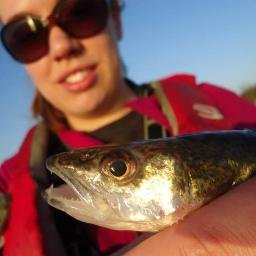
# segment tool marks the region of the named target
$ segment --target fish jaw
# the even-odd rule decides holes
[[[69,186],[63,184],[61,188],[55,188],[51,187],[45,190],[43,196],[48,203],[52,206],[60,210],[65,212],[71,216],[83,222],[94,223],[99,222],[103,222],[108,219],[111,213],[105,203],[101,198],[96,196],[97,195],[92,195],[90,191],[84,191],[84,196],[86,192],[86,197],[81,198],[80,193],[74,193],[74,190]],[[86,198],[86,201],[83,199]],[[93,201],[92,199],[93,196]]]
[[[99,192],[94,190],[88,189],[87,185],[86,180],[81,179],[80,172],[77,172],[71,165],[67,164],[60,163],[59,158],[65,157],[65,153],[50,157],[47,161],[46,165],[48,169],[62,179],[66,184],[59,187],[55,188],[51,186],[43,192],[43,196],[48,203],[52,206],[67,213],[77,219],[84,222],[91,222],[95,219],[103,221],[107,218],[112,214],[110,210],[105,201],[101,197]],[[88,177],[90,173],[86,173]],[[98,177],[94,177],[95,181]]]

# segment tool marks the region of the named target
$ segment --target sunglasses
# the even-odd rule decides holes
[[[106,0],[60,0],[53,10],[53,11],[45,20],[38,16],[30,15],[20,17],[10,22],[4,26],[1,31],[1,39],[5,47],[12,57],[18,61],[24,63],[30,63],[35,61],[46,55],[49,49],[48,40],[51,27],[57,25],[70,36],[76,38],[88,38],[94,36],[104,29],[107,23],[109,12],[109,7]]]

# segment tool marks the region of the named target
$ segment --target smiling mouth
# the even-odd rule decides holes
[[[60,83],[66,90],[73,92],[78,92],[86,90],[92,86],[95,82],[97,78],[96,69],[96,68],[94,65],[93,67],[87,68],[88,69],[74,71],[74,72],[66,76]]]
[[[78,71],[68,76],[65,80],[66,83],[71,83],[69,84],[81,82],[83,80],[88,76],[89,72],[86,70],[81,70],[83,71]]]

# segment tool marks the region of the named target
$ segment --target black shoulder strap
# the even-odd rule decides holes
[[[44,188],[45,188],[50,185],[49,184],[46,170],[45,169],[45,161],[47,157],[47,152],[49,137],[49,132],[44,123],[39,123],[35,129],[33,136],[31,148],[30,161],[29,165],[30,167],[30,172],[33,178],[37,183],[38,184]]]

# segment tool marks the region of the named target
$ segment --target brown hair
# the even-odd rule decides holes
[[[67,121],[63,113],[58,110],[53,106],[37,91],[36,92],[32,105],[32,111],[33,117],[37,118],[39,117],[43,119],[46,124],[52,131],[56,132],[60,129],[68,126]],[[110,8],[112,13],[120,12],[122,10],[124,6],[124,2],[121,0],[110,0]]]
[[[37,91],[36,92],[32,105],[32,111],[33,117],[38,118],[36,117],[41,117],[49,128],[53,131],[56,132],[60,129],[67,126],[67,122],[65,116],[58,110],[54,107]]]

